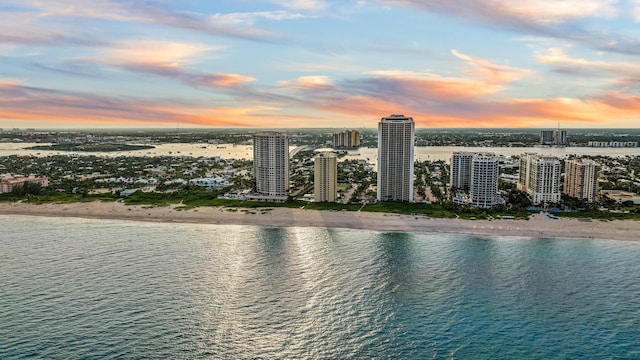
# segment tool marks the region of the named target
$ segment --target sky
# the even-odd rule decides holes
[[[138,0],[0,0],[0,128],[186,128],[190,127],[345,128],[376,127],[381,117],[400,113],[414,118],[417,127],[450,128],[639,128],[640,119],[640,0],[208,0]]]

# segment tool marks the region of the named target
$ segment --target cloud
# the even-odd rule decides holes
[[[326,9],[328,6],[328,2],[321,0],[269,0],[273,3],[281,6],[285,8],[299,10],[318,11]]]
[[[2,80],[0,84],[0,118],[5,120],[24,121],[42,121],[57,124],[61,122],[82,124],[82,126],[91,126],[95,124],[128,125],[147,126],[180,124],[199,126],[260,126],[263,117],[270,118],[277,108],[262,106],[232,107],[205,107],[194,104],[183,104],[177,101],[172,102],[165,99],[155,100],[129,97],[125,98],[94,95],[82,93],[59,91],[43,88],[29,87],[10,80]]]
[[[334,87],[329,77],[327,76],[316,75],[314,76],[303,76],[299,77],[294,81],[289,81],[287,80],[278,82],[278,87],[285,88],[300,90],[320,90],[324,91],[334,89]]]
[[[469,74],[480,78],[489,83],[494,83],[501,84],[516,81],[532,75],[532,71],[525,69],[520,69],[508,66],[491,63],[487,60],[483,59],[473,58],[454,49],[451,50],[452,54],[458,58],[466,61],[470,67]]]
[[[288,20],[295,20],[308,17],[300,13],[294,13],[281,10],[276,11],[248,12],[240,12],[225,14],[216,14],[211,16],[211,18],[218,22],[227,24],[236,25],[240,24],[245,25],[253,25],[257,19],[264,19],[277,21]]]
[[[541,63],[555,66],[557,71],[565,73],[576,74],[585,76],[602,77],[618,76],[624,79],[635,79],[636,82],[640,78],[640,68],[637,63],[633,62],[615,61],[597,61],[580,58],[575,58],[568,56],[562,48],[549,48],[536,54],[536,60]]]
[[[451,15],[461,18],[522,33],[577,42],[604,51],[634,55],[640,55],[640,43],[637,39],[613,33],[589,30],[581,26],[578,21],[591,18],[608,19],[616,17],[619,13],[616,0],[547,0],[525,1],[503,0],[470,1],[464,0],[378,0],[378,2],[415,8],[429,12],[433,12]]]
[[[220,16],[211,16],[199,13],[183,11],[174,11],[163,5],[161,1],[103,0],[92,0],[90,4],[69,0],[46,1],[42,0],[23,0],[19,1],[8,0],[20,7],[29,9],[30,13],[36,13],[37,16],[30,15],[28,23],[23,23],[22,28],[27,29],[29,25],[49,19],[82,18],[92,18],[124,22],[156,24],[201,32],[213,35],[219,35],[257,41],[269,41],[281,40],[281,36],[272,32],[247,26],[238,26],[227,21],[222,21]]]

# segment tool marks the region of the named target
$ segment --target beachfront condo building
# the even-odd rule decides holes
[[[360,133],[355,130],[346,130],[346,131],[334,133],[333,136],[333,147],[337,149],[354,149],[360,147],[361,140],[360,139]]]
[[[329,152],[318,153],[314,158],[314,202],[335,202],[337,194],[337,158],[335,153]]]
[[[468,152],[454,152],[452,155],[451,168],[451,187],[456,190],[452,198],[455,203],[482,208],[490,208],[496,205],[498,201],[499,157],[494,154],[487,154]]]
[[[285,201],[288,195],[289,181],[289,150],[288,139],[285,134],[277,132],[264,132],[253,135],[253,146],[254,166],[253,170],[255,181],[254,191],[260,200],[271,201]]]
[[[560,187],[560,172],[561,164],[558,158],[550,156],[543,156],[533,153],[526,153],[521,156],[520,163],[520,171],[518,185],[518,189],[525,191],[529,194],[534,205],[549,203],[557,203],[561,200]]]
[[[477,154],[472,158],[471,174],[470,189],[471,205],[480,208],[490,208],[494,206],[498,203],[498,189],[499,167],[499,157],[492,154]]]
[[[413,202],[414,164],[414,149],[415,127],[413,118],[402,115],[391,115],[388,117],[383,117],[378,125],[378,162],[377,185],[377,197],[378,201],[404,201]]]
[[[472,152],[454,152],[451,159],[450,180],[450,187],[460,190],[469,191],[471,184],[471,177],[472,161],[476,153]]]
[[[570,196],[584,200],[588,202],[592,202],[596,200],[598,196],[599,190],[598,178],[601,165],[592,160],[580,158],[582,159],[575,159],[565,160],[565,174],[563,192]]]

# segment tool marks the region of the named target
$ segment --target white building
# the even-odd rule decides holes
[[[471,177],[472,161],[476,153],[470,152],[453,152],[451,161],[450,182],[450,187],[466,191],[470,190],[471,182]]]
[[[494,206],[498,203],[498,197],[499,157],[492,154],[476,154],[472,159],[470,187],[471,205],[475,207],[484,208],[490,208]]]
[[[586,159],[572,159],[570,160],[565,160],[565,174],[563,192],[568,195],[591,202],[597,199],[599,192],[598,178],[601,167],[599,164],[592,160]]]
[[[289,181],[289,148],[288,139],[285,134],[276,132],[256,133],[253,138],[254,143],[253,147],[254,165],[253,170],[255,181],[255,189],[256,195],[252,198],[269,201],[285,201],[288,195]]]
[[[414,149],[415,125],[412,118],[401,115],[391,115],[388,117],[383,117],[378,125],[378,162],[377,185],[377,197],[378,201],[404,201],[413,202],[414,164]]]
[[[498,204],[499,157],[494,154],[485,154],[469,152],[454,152],[452,156],[451,169],[451,186],[460,191],[453,196],[452,200],[456,203],[483,208],[490,208]]]
[[[560,189],[560,161],[557,157],[543,156],[532,153],[526,153],[521,156],[520,165],[520,172],[518,185],[518,189],[525,191],[529,194],[534,205],[546,203],[559,203],[561,198]]]
[[[335,202],[337,195],[337,158],[335,153],[329,152],[325,152],[319,154],[314,157],[314,202]]]
[[[206,177],[204,178],[197,178],[189,180],[189,184],[210,189],[221,189],[231,185],[226,178],[220,177]]]

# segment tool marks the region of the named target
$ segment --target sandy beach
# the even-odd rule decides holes
[[[0,214],[58,217],[71,217],[141,221],[216,224],[269,226],[274,227],[318,227],[363,229],[380,231],[454,233],[499,236],[550,237],[575,238],[590,238],[635,241],[640,240],[640,221],[626,220],[622,221],[589,221],[573,219],[552,220],[540,215],[533,215],[530,220],[468,220],[429,218],[421,216],[414,216],[365,212],[323,211],[283,208],[255,209],[204,207],[188,210],[182,210],[174,206],[168,207],[130,206],[119,202],[93,202],[89,203],[51,204],[36,205],[23,203],[0,203]]]

